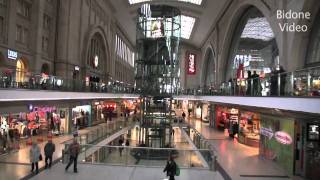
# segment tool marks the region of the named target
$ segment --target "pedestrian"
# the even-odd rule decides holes
[[[34,170],[35,167],[36,169],[36,174],[38,174],[39,170],[38,172],[39,167],[38,169],[38,162],[43,159],[42,158],[40,151],[40,147],[35,143],[37,142],[32,142],[32,147],[30,149],[29,154],[31,165],[31,172],[35,171]]]
[[[122,156],[123,146],[122,148],[124,141],[122,137],[121,136],[118,142],[119,144],[117,145],[121,146],[119,148],[120,158]]]
[[[171,155],[169,159],[167,162],[166,166],[163,171],[164,172],[166,172],[166,174],[169,178],[169,180],[175,180],[174,176],[176,175],[177,166]]]
[[[71,143],[68,149],[68,152],[70,156],[69,162],[65,169],[65,171],[67,171],[69,167],[73,162],[74,166],[74,172],[77,173],[77,160],[80,149],[80,146],[76,139],[74,137],[72,144]]]
[[[53,141],[50,139],[49,139],[44,148],[45,158],[45,169],[49,167],[50,168],[51,168],[52,162],[52,158],[53,154],[55,151],[55,144],[51,142]],[[49,159],[49,164],[48,162]]]
[[[185,120],[186,115],[184,111],[183,112],[182,114],[183,120]]]
[[[173,128],[172,131],[172,136],[174,136],[175,132]]]
[[[129,146],[130,144],[128,139],[127,138],[125,145],[125,146]]]
[[[253,96],[260,96],[262,87],[261,86],[260,82],[260,78],[256,71],[253,71],[253,75],[251,76],[253,84]]]

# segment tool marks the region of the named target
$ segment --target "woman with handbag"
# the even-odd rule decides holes
[[[35,171],[34,170],[34,165],[36,169],[36,171],[37,175],[38,173],[38,163],[41,159],[42,161],[42,156],[40,151],[40,147],[35,143],[37,142],[32,142],[32,147],[30,149],[29,153],[31,165],[31,172]]]

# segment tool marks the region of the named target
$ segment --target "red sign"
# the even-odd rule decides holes
[[[275,133],[275,138],[279,143],[288,145],[292,143],[292,139],[290,135],[288,133],[281,131],[279,131]]]
[[[187,62],[187,72],[188,70],[187,74],[192,75],[194,75],[196,72],[196,55],[192,53],[187,52],[186,54]]]

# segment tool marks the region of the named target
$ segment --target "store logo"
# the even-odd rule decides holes
[[[274,134],[272,129],[270,128],[266,128],[262,127],[261,129],[260,127],[260,134],[268,137],[269,139],[270,140],[273,136]]]
[[[196,72],[196,63],[195,61],[196,55],[191,53],[187,53],[188,69],[187,67],[188,71],[189,76],[190,75],[194,75]]]
[[[9,50],[8,48],[8,58],[11,59],[16,60],[18,56],[17,52],[15,51]]]
[[[275,133],[275,138],[279,143],[283,144],[288,145],[292,143],[292,139],[291,136],[287,133],[283,131],[279,131]]]

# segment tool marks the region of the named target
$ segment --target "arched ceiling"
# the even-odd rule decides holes
[[[213,26],[216,21],[229,1],[230,0],[202,0],[201,5],[191,4],[193,3],[183,2],[184,1],[190,1],[188,0],[149,0],[149,4],[163,4],[178,7],[181,11],[183,15],[193,17],[195,18],[195,23],[193,28],[189,39],[182,39],[183,41],[196,47],[200,48],[203,43],[213,28]],[[136,22],[137,10],[141,5],[141,3],[134,4],[130,4],[128,0],[109,0],[109,2],[113,7],[114,11],[114,15],[118,22],[119,27],[121,28],[123,32],[129,39],[133,45],[135,45],[136,33]],[[197,0],[190,0],[193,1]]]

